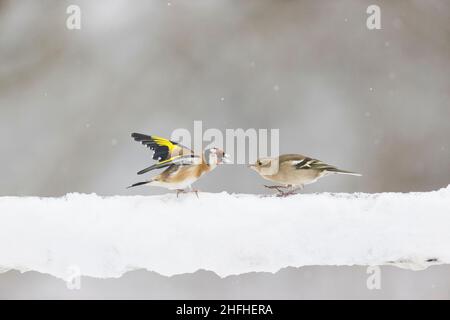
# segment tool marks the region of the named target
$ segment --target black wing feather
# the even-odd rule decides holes
[[[296,164],[295,163],[295,168],[298,169],[309,169],[310,167],[310,166],[306,164],[312,160],[314,159],[307,157],[305,157],[302,161]]]
[[[154,153],[152,159],[160,161],[165,160],[170,158],[169,149],[167,146],[162,146],[157,144],[151,136],[138,133],[132,133],[132,137],[135,141],[140,142],[144,145],[151,149]],[[173,141],[170,141],[173,145],[177,145],[179,144]]]

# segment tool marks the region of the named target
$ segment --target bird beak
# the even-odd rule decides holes
[[[222,158],[222,162],[226,164],[228,164],[232,163],[230,156],[228,154],[224,154]]]

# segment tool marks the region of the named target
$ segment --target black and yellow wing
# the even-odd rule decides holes
[[[186,164],[192,164],[197,157],[194,154],[192,150],[179,144],[176,142],[157,136],[153,135],[146,135],[138,133],[133,133],[132,137],[136,141],[140,142],[149,148],[154,152],[153,159],[159,162],[149,167],[138,172],[138,174],[142,174],[147,172],[151,170],[167,167],[173,164],[177,164],[181,165]]]

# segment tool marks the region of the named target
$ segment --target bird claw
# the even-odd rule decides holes
[[[192,192],[196,194],[197,198],[199,198],[198,192],[200,191],[196,189],[192,189],[188,191],[184,189],[177,189],[176,191],[176,195],[178,199],[180,193],[185,193]]]
[[[281,192],[276,195],[278,197],[289,197],[287,196],[298,194],[294,191],[290,191],[286,192]]]
[[[276,189],[278,192],[277,197],[286,197],[288,196],[297,194],[296,190],[302,189],[303,186],[299,186],[293,188],[293,190],[291,185],[287,186],[277,185],[272,186],[264,185],[264,187],[271,189]],[[285,191],[280,189],[285,189],[287,188],[291,190]]]
[[[278,185],[264,185],[264,187],[271,189],[286,188],[287,188],[286,186]]]
[[[279,189],[286,188],[288,187],[284,186],[281,186],[277,185],[271,186],[265,185],[263,186],[269,189],[276,189],[279,193],[283,193],[283,191]]]
[[[278,196],[280,196],[287,193],[280,189],[287,188],[286,186],[277,185],[271,186],[265,185],[263,186],[269,189],[274,189],[278,192]]]
[[[180,193],[185,193],[187,192],[183,189],[177,189],[176,192],[176,197],[178,198]]]

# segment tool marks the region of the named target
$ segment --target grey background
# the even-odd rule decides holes
[[[238,276],[231,276],[221,279],[215,273],[201,270],[191,274],[185,274],[167,278],[153,272],[141,271],[130,272],[118,279],[103,280],[86,277],[81,278],[81,290],[69,290],[64,282],[47,275],[31,272],[21,274],[16,271],[7,272],[8,282],[0,276],[0,299],[150,299],[448,299],[450,295],[450,266],[434,266],[427,270],[418,272],[403,270],[393,267],[381,267],[381,289],[368,290],[366,284],[368,276],[365,267],[342,267],[316,266],[297,268],[285,268],[275,274],[267,273],[250,273]]]
[[[168,137],[175,128],[192,129],[194,120],[203,120],[203,128],[275,128],[280,129],[282,153],[302,153],[363,174],[363,178],[331,177],[306,188],[304,192],[347,192],[426,191],[448,186],[450,179],[450,125],[450,3],[445,0],[349,1],[270,1],[266,0],[232,1],[151,1],[89,1],[21,0],[0,2],[0,196],[11,195],[60,196],[68,192],[95,192],[101,195],[161,194],[167,191],[154,188],[124,189],[131,183],[140,180],[134,173],[150,163],[150,153],[128,137],[134,131]],[[229,165],[219,168],[195,184],[200,190],[215,192],[225,190],[231,192],[263,193],[262,180],[245,166]],[[77,31],[66,30],[66,6],[77,3],[82,9],[82,29]],[[366,9],[369,4],[379,4],[382,11],[382,30],[371,31],[366,28]],[[6,285],[20,281],[20,276],[9,273],[0,275],[0,293]],[[421,273],[408,273],[406,282],[397,281],[393,290],[400,296],[407,288],[403,285]],[[20,297],[20,286],[9,285],[11,296]],[[350,280],[358,271],[336,274]],[[133,289],[130,285],[124,297],[133,296]],[[437,281],[446,273],[431,274]],[[96,297],[101,297],[106,291],[99,290]],[[324,274],[315,273],[318,282]]]

